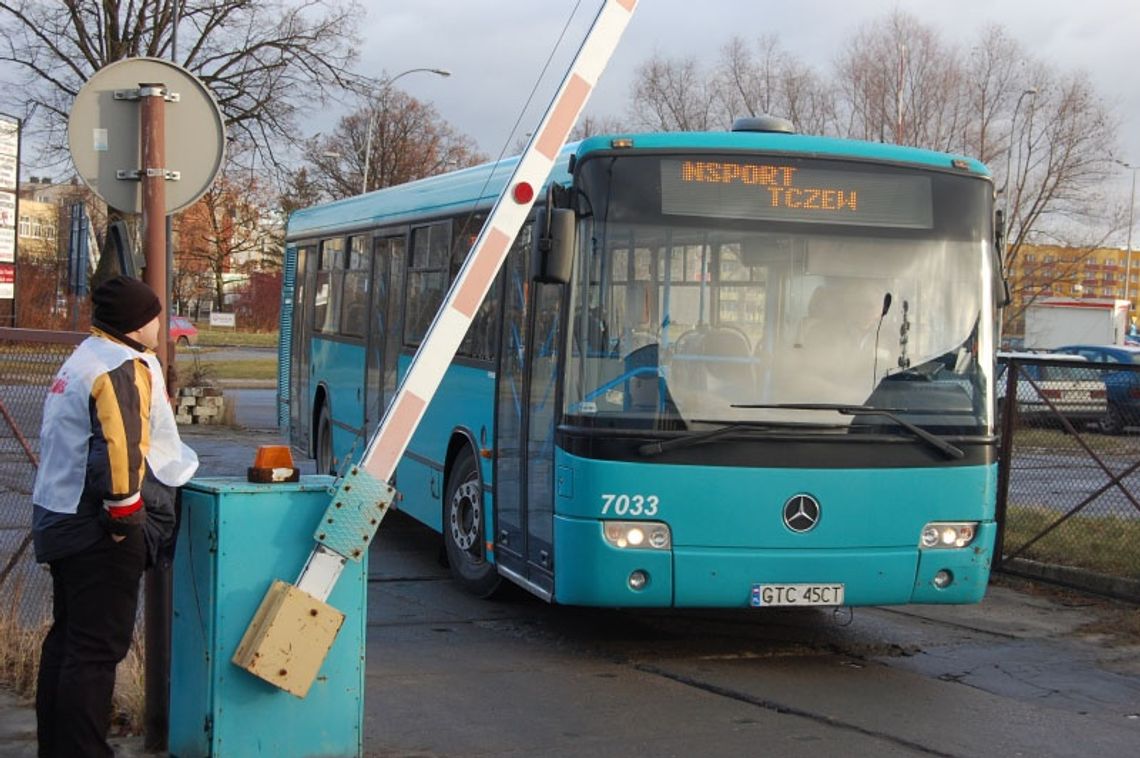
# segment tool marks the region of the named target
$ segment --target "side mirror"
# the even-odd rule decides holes
[[[995,222],[994,235],[995,249],[994,254],[995,284],[1001,288],[996,297],[996,306],[999,310],[1009,306],[1012,302],[1012,294],[1009,281],[1005,274],[1003,262],[1003,257],[1005,250],[1005,243],[1006,233],[1004,212],[998,208],[995,213]]]
[[[537,282],[559,284],[569,283],[571,277],[575,244],[575,233],[576,215],[573,210],[554,208],[548,203],[545,208],[540,208],[536,217],[532,265],[532,279]]]

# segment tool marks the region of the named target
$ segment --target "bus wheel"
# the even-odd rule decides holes
[[[486,560],[484,545],[485,524],[481,482],[475,457],[468,447],[458,455],[449,472],[443,508],[443,539],[452,576],[470,593],[485,598],[493,594],[500,584],[500,578],[494,565]]]
[[[327,404],[322,404],[316,427],[315,455],[316,461],[316,471],[320,474],[334,474],[333,461],[331,419]]]

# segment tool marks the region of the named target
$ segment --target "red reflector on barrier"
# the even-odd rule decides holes
[[[520,204],[526,204],[531,202],[534,197],[534,192],[533,188],[529,183],[524,181],[519,183],[514,186],[512,194],[515,201]]]

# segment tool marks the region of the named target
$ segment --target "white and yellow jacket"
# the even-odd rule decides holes
[[[44,405],[41,439],[41,455],[33,492],[33,536],[37,560],[43,563],[80,552],[102,539],[106,531],[104,510],[127,512],[140,507],[140,492],[147,469],[162,483],[173,488],[186,483],[198,467],[197,455],[181,441],[167,397],[161,367],[156,355],[139,344],[92,328],[92,335],[79,345],[54,378]]]

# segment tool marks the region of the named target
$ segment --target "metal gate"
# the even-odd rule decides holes
[[[997,500],[998,536],[994,569],[1050,580],[1112,596],[1140,600],[1140,424],[1140,364],[1106,361],[1100,352],[1091,361],[1083,355],[1031,354],[999,355],[997,397],[1001,443]],[[1121,349],[1115,360],[1126,360],[1131,353]]]

